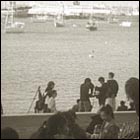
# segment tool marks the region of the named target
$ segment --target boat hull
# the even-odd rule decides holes
[[[5,33],[23,33],[24,31],[24,27],[25,27],[24,23],[15,22],[14,24],[10,25],[5,28]]]
[[[17,115],[5,116],[1,116],[1,129],[7,127],[11,127],[15,129],[19,134],[21,139],[29,139],[30,136],[35,132],[36,132],[43,122],[49,118],[52,114],[31,114],[29,115]],[[138,123],[139,121],[135,112],[131,112],[132,111],[128,112],[119,112],[115,113],[115,117],[117,124],[120,124],[128,122],[130,123],[134,123],[134,122]],[[85,131],[91,120],[91,116],[96,115],[93,113],[84,112],[82,113],[77,113],[77,122]],[[140,125],[136,126],[139,127],[139,126]]]

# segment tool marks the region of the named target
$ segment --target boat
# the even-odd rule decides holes
[[[88,30],[92,31],[96,31],[97,29],[97,23],[96,25],[95,21],[91,20],[87,22],[86,27]]]
[[[118,19],[114,17],[110,17],[108,20],[108,23],[113,24],[118,23],[120,21]]]
[[[131,27],[132,23],[128,21],[123,21],[120,25],[120,26],[125,27]]]
[[[48,120],[48,118],[52,115],[54,114],[50,113],[46,113],[42,114],[43,113],[39,114],[25,114],[21,115],[17,114],[13,115],[7,115],[3,114],[1,117],[1,129],[2,129],[6,127],[10,127],[18,131],[21,140],[22,139],[29,139],[31,135],[37,131],[37,130],[41,125],[44,121]],[[135,125],[135,129],[137,130],[138,129],[139,131],[139,121],[138,119],[135,111],[131,111],[123,112],[125,111],[121,111],[119,112],[115,112],[115,119],[118,126],[123,126],[127,124],[133,128],[132,126]],[[87,112],[79,112],[78,114],[77,112],[77,117],[76,121],[78,125],[79,124],[82,129],[86,130],[87,127],[91,121],[91,117],[95,115],[97,113]]]
[[[64,27],[64,19],[62,14],[58,15],[54,21],[54,26],[57,27]]]
[[[5,27],[4,32],[7,33],[23,33],[24,31],[25,23],[21,22],[15,22],[14,19],[14,3],[13,0],[10,4],[10,6],[7,13],[5,23]]]
[[[65,3],[61,2],[60,3],[59,2],[61,9],[62,7],[61,12],[58,13],[54,20],[54,26],[57,27],[64,27],[65,26],[64,21],[64,4]]]
[[[47,20],[47,16],[43,15],[36,15],[32,17],[32,22],[37,23],[45,23]]]

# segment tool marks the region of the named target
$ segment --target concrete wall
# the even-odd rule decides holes
[[[40,127],[43,122],[44,121],[48,119],[52,114],[35,114],[31,115],[24,115],[6,116],[2,116],[1,119],[1,129],[5,127],[11,127],[15,129],[19,134],[21,139],[26,139],[30,137],[32,133],[33,133]],[[117,112],[119,113],[115,113],[116,122],[118,123],[131,122],[139,122],[135,112]],[[78,113],[77,116],[77,122],[84,130],[87,127],[91,120],[91,116],[95,115],[92,113]]]

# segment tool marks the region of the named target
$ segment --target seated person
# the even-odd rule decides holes
[[[94,131],[93,135],[91,135],[91,139],[118,139],[119,132],[119,128],[116,124],[115,122],[113,110],[111,106],[109,105],[107,105],[103,107],[100,110],[100,115],[103,121],[104,121],[102,127],[101,125],[97,125]]]
[[[19,136],[17,132],[15,132],[17,131],[12,128],[8,127],[1,130],[1,139],[19,139]]]
[[[121,100],[120,105],[117,110],[118,111],[127,111],[128,109],[128,107],[126,106],[124,101],[122,101]]]
[[[130,104],[130,109],[129,107],[128,111],[135,111],[135,104],[132,102],[130,102],[129,106]]]
[[[96,125],[102,125],[103,121],[100,116],[100,115],[97,114],[97,115],[91,117],[92,121],[91,122],[87,128],[86,132],[90,134],[93,134],[94,130]]]
[[[77,102],[77,104],[73,106],[72,110],[75,112],[78,112],[79,111],[79,107],[80,99],[78,99]]]

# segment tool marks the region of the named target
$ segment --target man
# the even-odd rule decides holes
[[[91,107],[90,98],[91,97],[93,93],[94,85],[92,83],[90,78],[86,78],[84,83],[81,85],[80,90],[80,101],[79,112],[87,112],[91,111]]]
[[[114,78],[115,74],[111,72],[110,72],[108,76],[109,78],[109,80],[107,82],[108,89],[107,94],[106,104],[109,104],[112,108],[114,112],[116,108],[116,99],[115,99],[117,95],[119,88],[119,86],[116,80],[114,80]]]
[[[117,109],[117,111],[128,111],[128,107],[125,105],[125,101],[121,101],[120,104],[120,105]]]
[[[100,106],[104,106],[105,104],[106,97],[107,91],[108,90],[107,83],[105,83],[105,81],[104,77],[99,77],[98,81],[100,82],[101,86],[102,87],[96,87],[96,91],[99,92],[97,96],[96,96],[98,99],[99,100],[99,104]]]

